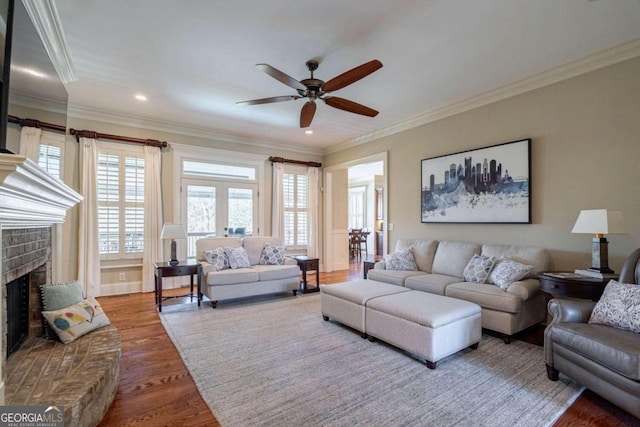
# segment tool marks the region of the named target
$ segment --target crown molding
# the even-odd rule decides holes
[[[34,26],[44,45],[46,51],[63,84],[69,83],[78,80],[71,56],[67,46],[61,22],[55,4],[52,0],[21,0]]]
[[[640,39],[636,39],[629,42],[565,64],[535,75],[500,87],[496,89],[456,103],[429,111],[381,130],[360,136],[331,146],[326,149],[326,154],[331,154],[375,140],[385,137],[458,114],[508,98],[556,83],[583,74],[630,59],[640,56]]]
[[[244,145],[248,148],[253,148],[258,147],[273,150],[284,150],[304,154],[320,156],[324,155],[324,149],[315,147],[301,146],[266,140],[260,140],[227,134],[213,131],[196,127],[182,125],[177,123],[151,119],[134,116],[91,109],[84,107],[69,105],[67,113],[69,117],[134,127],[199,138],[203,138],[236,145]]]
[[[33,96],[15,91],[11,91],[9,97],[9,103],[29,108],[31,108],[67,115],[67,103]]]

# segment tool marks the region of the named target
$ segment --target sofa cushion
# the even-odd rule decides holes
[[[460,278],[446,275],[436,274],[424,274],[408,277],[405,279],[404,286],[408,288],[434,294],[445,295],[445,288],[451,284],[460,282]]]
[[[502,258],[497,261],[495,266],[489,276],[489,283],[494,284],[505,290],[514,282],[518,281],[528,276],[528,274],[532,271],[533,266],[517,262],[508,258]]]
[[[403,239],[399,239],[396,244],[396,251],[400,251],[404,249],[411,248],[413,252],[415,262],[418,269],[424,272],[431,273],[432,269],[433,259],[439,242],[435,240],[425,240],[419,239],[413,240]]]
[[[489,275],[496,262],[496,258],[492,256],[483,256],[475,254],[473,256],[463,271],[463,276],[465,281],[479,283],[486,283],[489,277]]]
[[[196,253],[198,257],[198,261],[205,261],[204,252],[208,250],[213,250],[218,247],[229,247],[236,248],[241,246],[241,239],[236,237],[208,237],[204,238],[196,239]]]
[[[285,279],[298,276],[300,272],[298,265],[254,265],[250,268],[258,272],[260,282],[261,281],[274,280]]]
[[[367,278],[371,280],[403,286],[406,278],[408,277],[427,274],[422,271],[418,270],[414,271],[390,270],[382,269],[370,269],[367,274]]]
[[[510,313],[519,313],[522,305],[522,300],[519,296],[503,290],[496,286],[489,284],[482,284],[467,282],[460,282],[448,285],[445,290],[445,296],[456,298],[475,303],[485,308]]]
[[[229,285],[252,282],[257,282],[259,279],[259,273],[255,270],[251,268],[241,268],[237,269],[230,269],[219,271],[213,271],[206,274],[206,284],[214,286],[219,285]]]
[[[493,256],[497,258],[506,257],[518,262],[525,264],[532,265],[533,269],[527,276],[527,278],[534,278],[538,273],[549,270],[549,258],[548,251],[542,248],[529,246],[508,245],[496,244],[483,244],[481,254],[485,256]]]
[[[225,254],[228,259],[231,269],[246,268],[251,266],[246,250],[242,247],[234,248],[230,248],[226,247],[228,248],[224,248]]]
[[[282,240],[278,238],[270,236],[257,236],[255,237],[244,237],[242,240],[242,244],[246,251],[251,265],[259,264],[260,258],[262,254],[263,249],[266,243],[269,243],[273,246],[282,246]]]
[[[439,242],[435,254],[432,269],[432,273],[441,274],[462,278],[464,270],[474,254],[480,254],[481,246],[473,243],[453,242]]]
[[[567,348],[573,352],[581,355],[629,378],[636,381],[640,381],[640,341],[636,333],[603,325],[583,323],[569,323],[561,322],[554,325],[552,330],[554,345],[559,345]]]
[[[212,250],[205,250],[203,254],[207,262],[217,271],[230,268],[229,259],[225,252],[224,247],[218,247]]]
[[[590,316],[589,323],[601,324],[638,333],[640,333],[640,286],[636,284],[619,283],[612,279],[607,285],[600,299],[595,306]]]
[[[386,264],[386,269],[391,270],[396,270],[413,271],[418,270],[414,257],[413,252],[411,248],[408,248],[392,253],[385,258]]]
[[[260,265],[280,265],[284,264],[284,260],[286,252],[285,247],[281,246],[275,246],[268,242],[264,245],[259,262]]]

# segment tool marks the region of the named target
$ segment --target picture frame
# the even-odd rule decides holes
[[[531,224],[531,138],[485,147],[421,160],[421,223],[486,223],[509,224]]]

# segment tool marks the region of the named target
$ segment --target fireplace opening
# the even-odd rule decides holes
[[[7,360],[17,350],[27,337],[29,333],[29,274],[26,274],[6,284],[7,312]]]

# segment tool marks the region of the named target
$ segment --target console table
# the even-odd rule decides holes
[[[201,300],[201,285],[198,272],[200,265],[196,260],[188,260],[184,261],[180,261],[176,264],[171,264],[167,262],[158,262],[154,263],[155,275],[155,301],[158,306],[158,311],[162,313],[162,302],[166,299],[190,296],[192,302],[194,287],[194,275],[198,275],[197,288],[197,300],[198,306],[200,306]],[[163,278],[167,277],[186,276],[190,275],[190,293],[185,295],[176,295],[164,297],[162,295]]]
[[[300,288],[300,292],[304,293],[319,292],[319,259],[306,256],[293,256],[292,258],[296,260],[301,271],[303,276]],[[309,287],[307,280],[307,271],[315,271],[316,277],[316,287]]]
[[[599,300],[607,284],[612,278],[615,279],[619,276],[603,278],[599,278],[583,276],[568,272],[546,272],[538,275],[542,291],[553,296],[563,296],[573,298],[589,299],[595,301]]]

